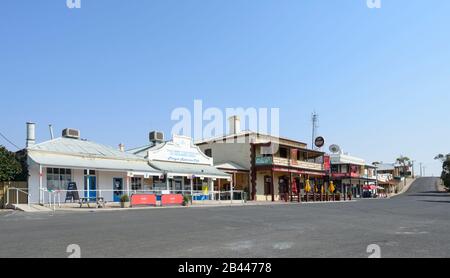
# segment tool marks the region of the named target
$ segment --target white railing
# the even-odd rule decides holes
[[[6,205],[14,205],[10,201],[10,193],[11,191],[15,191],[15,205],[20,205],[19,204],[19,193],[26,194],[27,198],[27,203],[29,207],[30,205],[30,200],[31,194],[22,189],[16,188],[8,188],[7,191],[7,196]]]
[[[231,201],[229,202],[237,201],[246,202],[246,192],[238,190],[226,191],[211,191],[205,192],[201,190],[189,190],[130,190],[129,192],[126,190],[122,190],[121,196],[129,193],[130,195],[137,194],[153,194],[157,195],[174,194],[180,194],[190,196],[192,196],[193,201],[199,202],[212,201]],[[54,209],[57,207],[61,207],[61,199],[66,200],[66,198],[60,196],[65,196],[69,193],[77,192],[80,197],[82,196],[94,200],[98,197],[104,197],[104,193],[111,193],[111,195],[118,190],[98,190],[94,191],[80,190],[55,190],[41,189],[42,203],[46,204]],[[206,198],[199,198],[204,196]]]

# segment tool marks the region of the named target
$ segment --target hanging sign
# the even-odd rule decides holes
[[[322,148],[325,144],[325,139],[322,137],[320,136],[316,138],[315,141],[315,146],[319,148]]]

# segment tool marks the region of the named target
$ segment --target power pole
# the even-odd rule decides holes
[[[315,149],[315,141],[317,134],[318,127],[319,115],[314,111],[312,115],[312,140],[311,149]]]

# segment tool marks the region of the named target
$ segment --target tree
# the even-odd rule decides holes
[[[450,159],[447,159],[447,160],[443,162],[443,169],[441,177],[442,181],[443,180],[445,188],[450,188]]]
[[[24,182],[22,181],[27,181],[29,176],[27,158],[28,158],[26,150],[17,151],[15,155],[17,160],[20,163],[21,167],[21,172],[15,176],[14,181],[19,181]]]
[[[17,175],[21,174],[22,170],[22,167],[15,154],[9,151],[4,147],[0,145],[0,182],[3,181],[11,181],[15,179]]]
[[[411,166],[411,159],[408,157],[401,155],[400,156],[400,157],[396,159],[396,162],[402,165],[403,171],[404,183],[406,187],[406,180],[408,167]]]
[[[406,177],[407,175],[408,167],[412,166],[411,165],[411,159],[408,157],[401,155],[400,157],[396,159],[396,162],[402,165],[403,171],[403,176]]]
[[[447,161],[445,160],[450,160],[450,153],[446,155],[442,154],[440,154],[436,155],[434,159],[437,160],[441,160],[443,162]]]

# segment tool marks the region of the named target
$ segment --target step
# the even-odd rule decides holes
[[[43,206],[31,204],[30,205],[26,204],[19,204],[17,205],[12,205],[13,209],[26,212],[48,212],[52,211],[51,209]]]

